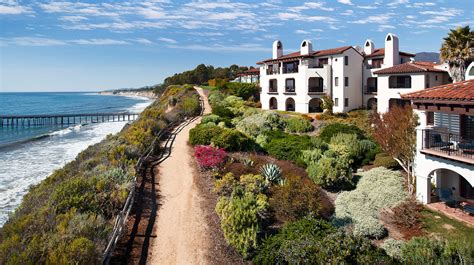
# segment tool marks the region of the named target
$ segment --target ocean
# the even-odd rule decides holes
[[[9,216],[20,204],[23,197],[27,192],[30,186],[38,183],[47,177],[55,170],[63,166],[74,159],[78,154],[90,145],[100,142],[106,135],[119,132],[127,122],[109,122],[107,123],[79,124],[68,126],[48,126],[24,128],[20,127],[0,127],[0,227],[4,224]],[[18,115],[33,114],[54,114],[114,112],[128,111],[133,112],[140,112],[153,101],[145,98],[104,95],[96,93],[0,93],[0,114]]]

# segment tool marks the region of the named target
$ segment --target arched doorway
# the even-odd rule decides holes
[[[457,198],[463,200],[470,200],[474,199],[474,179],[468,179],[454,171],[448,169],[440,168],[442,169],[437,169],[431,172],[430,175],[432,182],[436,188],[431,194],[437,196],[440,190],[444,190],[450,194],[452,193],[453,198]]]
[[[367,102],[367,108],[368,110],[372,110],[376,111],[377,109],[377,99],[375,98],[370,98]]]
[[[285,110],[288,111],[295,111],[295,102],[293,98],[288,98],[285,103]]]
[[[269,109],[274,110],[278,109],[278,103],[276,98],[275,97],[271,97],[269,103]]]
[[[323,112],[323,110],[321,106],[322,102],[322,100],[318,98],[313,98],[309,101],[308,108],[309,108],[308,112],[311,113],[316,113]]]

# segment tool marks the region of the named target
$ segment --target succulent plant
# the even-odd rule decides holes
[[[282,185],[284,184],[284,180],[282,177],[282,171],[280,167],[275,164],[265,164],[261,169],[261,175],[265,177],[266,181],[275,184]]]
[[[254,161],[252,159],[248,158],[244,158],[242,161],[242,164],[243,162],[244,166],[249,167],[253,167],[254,163]]]

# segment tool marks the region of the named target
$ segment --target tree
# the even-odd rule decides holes
[[[373,129],[372,133],[373,137],[379,144],[383,152],[393,157],[407,173],[407,181],[408,191],[412,194],[414,191],[414,185],[413,164],[416,148],[416,127],[418,124],[418,118],[410,106],[400,107],[402,106],[393,106],[389,111],[381,115],[376,113],[371,116],[371,121],[373,125]]]
[[[449,70],[454,82],[464,81],[465,77],[465,71],[468,66],[473,60],[473,53],[471,50],[474,46],[474,31],[471,31],[469,26],[459,27],[455,29],[451,29],[447,37],[445,37],[440,50],[440,60],[449,63]]]

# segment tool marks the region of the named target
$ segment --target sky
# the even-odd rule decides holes
[[[231,1],[154,0],[98,1],[40,1],[0,0],[0,92],[15,91],[95,91],[109,89],[139,87],[161,83],[167,76],[190,69],[201,63],[217,66],[228,66],[232,64],[252,66],[258,61],[271,57],[272,42],[277,39],[282,41],[285,53],[296,51],[303,39],[311,40],[315,50],[346,46],[363,45],[366,39],[372,39],[376,47],[383,47],[384,36],[389,32],[397,34],[400,40],[400,49],[407,52],[438,51],[443,38],[452,27],[469,25],[474,28],[474,0],[468,0],[339,0],[293,1],[289,0]]]

